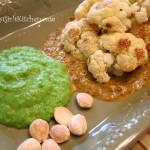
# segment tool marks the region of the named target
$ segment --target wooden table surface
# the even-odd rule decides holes
[[[150,150],[150,130],[149,132],[140,138],[129,150]]]

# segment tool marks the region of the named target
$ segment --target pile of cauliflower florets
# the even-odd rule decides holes
[[[102,83],[108,82],[110,79],[109,73],[116,74],[114,75],[121,76],[125,72],[130,72],[134,70],[139,66],[143,64],[148,60],[148,56],[145,42],[140,38],[136,37],[130,33],[125,32],[132,27],[131,18],[134,18],[139,24],[148,21],[148,18],[150,18],[150,0],[136,2],[132,4],[127,0],[84,0],[75,11],[75,20],[67,23],[61,34],[60,38],[60,42],[66,52],[71,52],[72,56],[81,61],[87,62],[89,73],[90,71],[97,80],[97,82]]]

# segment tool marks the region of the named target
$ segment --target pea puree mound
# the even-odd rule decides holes
[[[59,62],[47,56],[33,48],[25,46],[26,47],[14,47],[8,50],[4,50],[0,52],[0,123],[10,127],[21,128],[25,128],[29,126],[32,121],[38,118],[41,118],[49,122],[53,116],[53,112],[55,107],[62,106],[66,106],[70,100],[71,92],[71,81],[68,75],[64,66]]]

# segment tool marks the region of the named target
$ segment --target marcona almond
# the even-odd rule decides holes
[[[72,134],[80,136],[81,135],[85,134],[87,130],[87,123],[85,117],[82,115],[78,114],[74,116],[69,120],[69,121],[68,125],[69,129]]]
[[[59,124],[67,126],[68,125],[68,121],[73,117],[73,115],[67,108],[63,107],[56,107],[54,111],[54,117],[55,119]]]
[[[51,139],[49,139],[45,141],[44,142],[42,145],[42,150],[61,150],[60,146],[53,140]]]
[[[35,119],[37,120],[34,120],[31,124],[29,128],[30,135],[34,138],[40,142],[45,142],[43,141],[47,140],[49,131],[49,125],[45,120],[39,119]]]
[[[70,138],[70,132],[68,128],[64,125],[56,125],[52,126],[52,128],[50,130],[50,135],[53,140],[58,143],[62,143],[66,141]]]
[[[93,101],[93,97],[86,93],[78,93],[76,97],[77,101],[77,103],[78,103],[80,107],[85,108],[91,108],[92,107],[94,102]]]
[[[17,149],[18,150],[41,150],[41,145],[37,140],[33,138],[30,138],[21,143]]]

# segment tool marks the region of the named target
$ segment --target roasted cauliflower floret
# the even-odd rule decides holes
[[[132,10],[132,14],[133,14],[137,22],[137,23],[141,24],[147,21],[148,21],[148,17],[150,20],[150,0],[137,0],[137,2],[133,3],[131,6]]]
[[[130,5],[129,1],[111,0],[106,0],[102,2],[98,2],[93,5],[90,9],[87,15],[88,22],[90,23],[94,23],[98,25],[101,30],[105,33],[110,32],[124,32],[131,28],[131,22],[129,18],[131,15],[132,10]]]
[[[75,42],[79,40],[81,33],[82,32],[80,27],[79,26],[77,21],[75,21],[67,23],[64,29],[63,30],[60,38],[61,42],[60,44],[64,46],[65,51],[68,52],[74,51],[76,47],[75,46]]]
[[[86,59],[92,55],[95,51],[99,49],[98,40],[97,33],[96,33],[92,31],[85,31],[87,32],[83,32],[81,35],[81,39],[77,42],[77,46],[80,51],[81,51],[83,55]]]
[[[114,61],[114,57],[113,55],[108,53],[105,53],[101,50],[96,51],[93,55],[91,55],[87,61],[88,68],[89,72],[91,72],[95,79],[96,77],[97,81],[97,82],[101,83],[105,83],[109,81],[110,80],[110,76],[108,75],[107,70],[110,68]]]
[[[64,46],[64,50],[67,52],[69,52],[77,59],[82,61],[86,61],[88,57],[94,53],[95,51],[99,49],[98,38],[98,34],[97,36],[98,29],[97,25],[89,24],[86,19],[82,19],[78,21],[73,21],[68,23],[63,30],[61,35],[60,38],[60,44]]]
[[[145,8],[147,11],[147,15],[150,20],[150,0],[137,0],[138,5],[141,7]]]
[[[138,2],[136,2],[131,5],[132,14],[136,15],[134,14],[140,10],[140,5],[139,7]]]
[[[135,14],[135,18],[138,23],[141,24],[147,21],[148,21],[147,10],[146,8],[141,7],[140,11],[136,12]]]
[[[142,38],[144,41],[146,45],[146,48],[148,52],[149,57],[150,59],[150,20],[142,24],[138,24],[135,22],[133,22],[134,28],[131,28],[129,31],[130,33],[139,38]]]
[[[137,38],[133,35],[129,33],[111,33],[109,34],[105,34],[101,36],[99,41],[100,45],[100,49],[101,49],[104,51],[108,51],[114,55],[116,59],[115,61],[114,68],[126,72],[130,72],[134,70],[139,66],[145,63],[148,59],[147,51],[145,47],[146,47],[145,43],[142,38]]]
[[[87,14],[87,13],[92,5],[97,2],[100,2],[104,0],[84,0],[78,7],[75,11],[75,17],[78,21],[79,20],[82,18],[86,18]]]
[[[142,7],[147,9],[147,15],[150,20],[150,0],[145,0],[143,1],[142,2]]]

